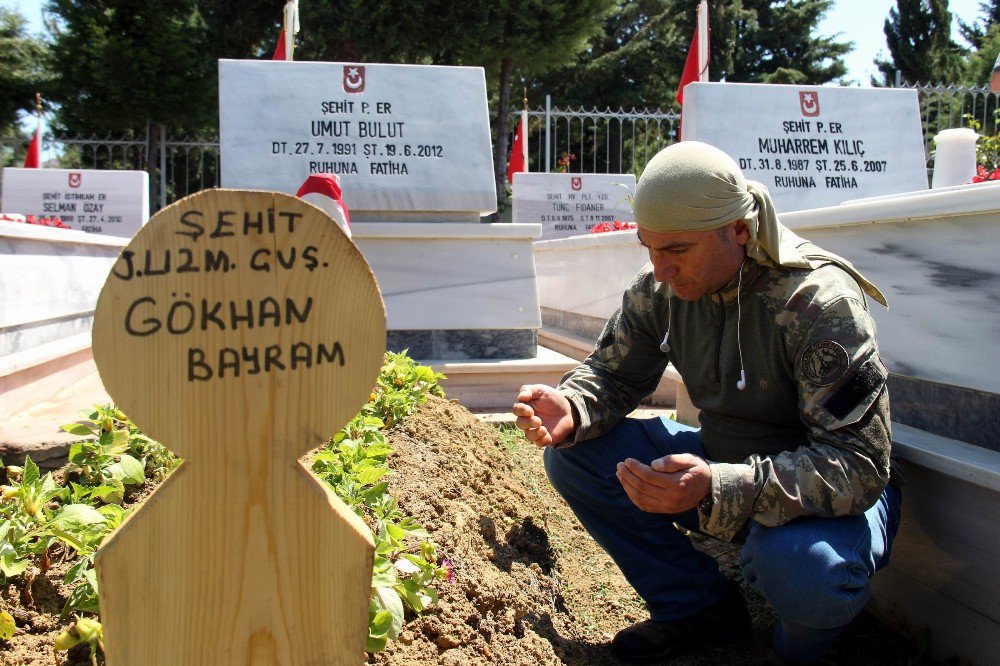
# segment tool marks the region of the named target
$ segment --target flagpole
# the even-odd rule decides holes
[[[521,123],[521,131],[523,135],[522,146],[522,153],[524,165],[524,171],[529,172],[528,163],[528,138],[527,134],[528,128],[528,119],[526,87],[523,90],[522,110]]]
[[[709,74],[708,70],[709,60],[709,39],[708,16],[708,5],[707,0],[702,0],[697,9],[698,39],[698,81],[703,82],[709,81]]]
[[[284,17],[283,21],[285,40],[285,60],[293,60],[295,36],[298,32],[299,28],[298,21],[298,5],[297,0],[288,0],[284,7]]]
[[[42,167],[42,106],[40,93],[36,91],[36,104],[37,126],[36,132],[38,136],[38,166]]]

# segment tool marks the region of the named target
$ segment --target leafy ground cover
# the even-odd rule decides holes
[[[443,397],[433,372],[401,355],[389,355],[369,401],[360,414],[326,445],[303,460],[359,514],[376,536],[376,557],[369,611],[369,664],[614,664],[608,647],[615,632],[646,616],[641,603],[610,560],[587,535],[545,479],[539,452],[510,426],[485,425],[462,406]],[[134,429],[115,409],[106,407],[89,414],[85,424],[67,426],[83,438],[70,452],[70,464],[58,473],[42,475],[31,463],[9,471],[0,506],[0,572],[0,665],[101,662],[98,593],[92,567],[93,552],[100,540],[178,464],[169,453]],[[864,614],[839,643],[832,664],[929,664],[921,647],[906,642]],[[707,646],[673,662],[682,665],[759,663],[765,656],[775,617],[762,599],[747,590],[756,634],[751,645],[722,648]],[[718,559],[724,572],[740,581],[734,547],[705,539],[696,543]]]

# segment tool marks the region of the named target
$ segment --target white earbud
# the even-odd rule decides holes
[[[742,270],[745,263],[745,258],[740,267],[737,292],[737,305],[738,309],[737,326],[737,342],[741,369],[740,370],[740,378],[736,384],[737,390],[742,391],[747,387],[745,368],[743,360],[741,342],[741,299],[742,277]]]
[[[666,353],[670,351],[670,346],[668,341],[669,333],[669,329],[668,329],[659,347],[661,352]]]

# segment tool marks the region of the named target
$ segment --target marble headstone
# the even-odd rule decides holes
[[[101,234],[131,238],[149,218],[149,199],[148,176],[146,171],[70,169],[38,169],[4,168],[0,206],[4,213],[31,215],[38,217],[57,217],[72,229]]]
[[[634,216],[628,199],[635,192],[636,177],[632,174],[592,174],[528,173],[514,174],[513,193],[513,222],[518,223],[532,223],[542,225],[542,238],[546,240],[589,233],[597,224],[618,221],[634,222]]]
[[[497,210],[484,72],[481,68],[461,67],[313,62],[220,60],[220,139],[222,156],[222,182],[225,187],[272,189],[294,193],[311,173],[338,173],[346,202],[352,216],[361,211],[415,211],[474,212],[463,221],[478,222],[480,216]]]
[[[850,199],[928,189],[927,172],[917,94],[916,90],[719,83],[692,83],[686,89],[681,133],[684,139],[701,141],[718,147],[736,159],[747,178],[763,183],[770,191],[778,213],[835,205]]]
[[[294,194],[311,173],[338,173],[351,221],[353,239],[376,275],[385,303],[388,318],[387,347],[393,351],[408,349],[411,356],[422,360],[530,358],[536,356],[540,323],[531,242],[541,234],[539,225],[481,224],[481,216],[496,211],[496,193],[484,71],[480,68],[344,63],[221,60],[219,65],[222,180],[225,187],[273,189]]]

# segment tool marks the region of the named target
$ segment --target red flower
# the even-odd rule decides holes
[[[982,165],[977,165],[977,174],[973,177],[971,182],[978,183],[988,181],[1000,180],[1000,169],[996,169],[989,171]]]
[[[627,222],[619,220],[614,220],[613,223],[604,222],[596,225],[592,228],[591,233],[602,233],[606,232],[636,229],[637,225],[632,222]]]

